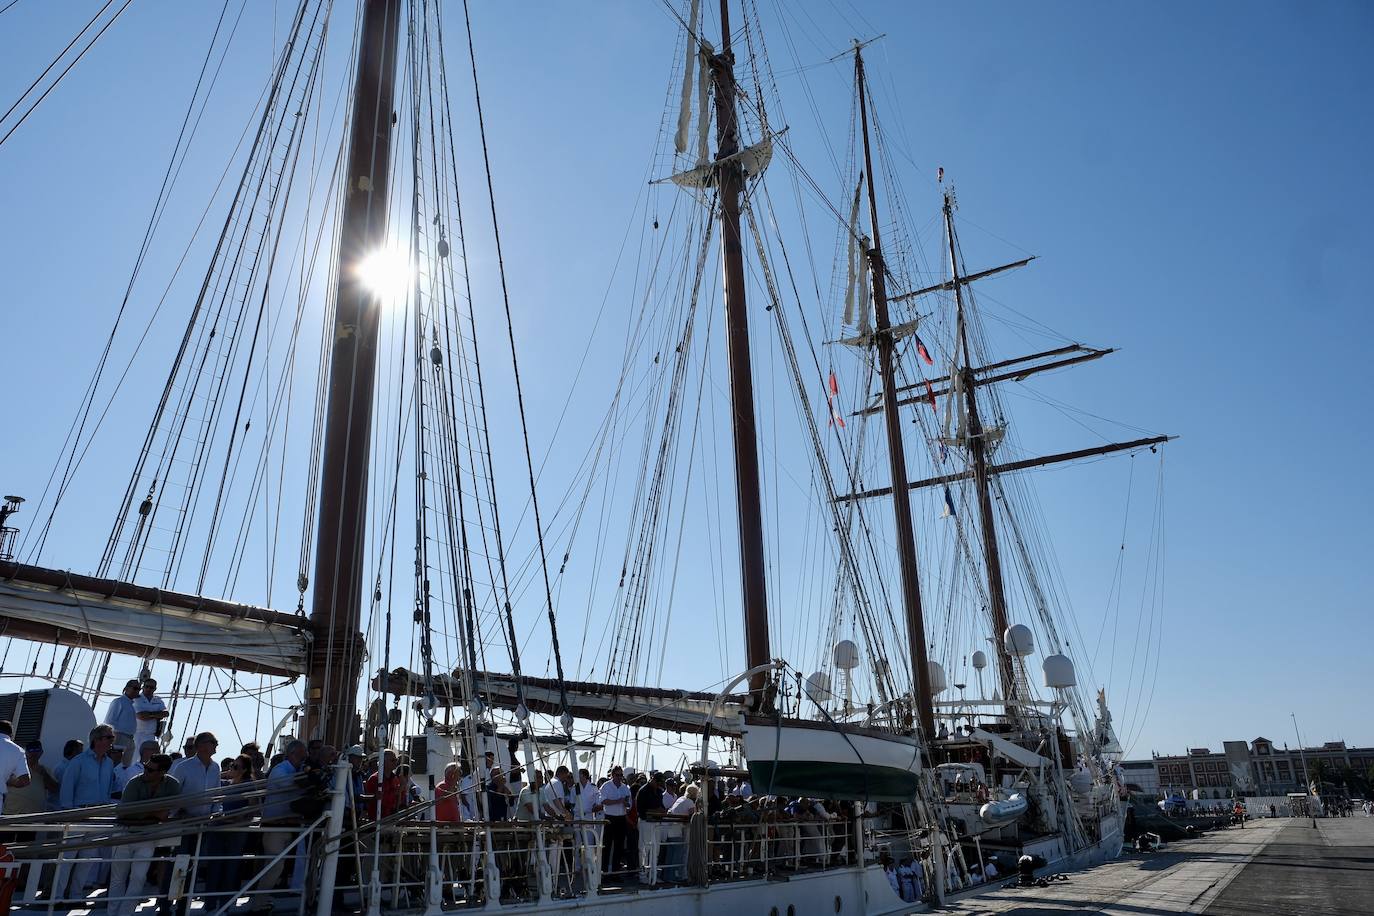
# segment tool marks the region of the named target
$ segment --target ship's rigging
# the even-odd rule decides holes
[[[952,671],[983,631],[997,637],[1009,602],[1030,613],[1056,646],[1051,613],[1058,589],[1037,565],[1044,535],[1011,512],[1025,498],[1010,472],[1109,448],[1022,459],[1007,438],[973,467],[953,468],[941,456],[953,437],[924,405],[961,400],[970,443],[1009,429],[993,385],[1107,354],[1075,344],[1046,349],[1031,364],[997,357],[974,324],[919,311],[1015,265],[966,272],[947,197],[944,241],[953,276],[929,284],[905,201],[880,215],[877,195],[900,186],[875,112],[872,163],[860,166],[854,126],[843,183],[815,178],[789,132],[752,5],[730,37],[747,52],[737,86],[722,75],[725,53],[704,43],[705,22],[694,6],[675,14],[688,24],[665,96],[665,143],[649,171],[655,179],[703,168],[700,140],[715,126],[720,179],[686,193],[656,184],[645,193],[638,290],[631,302],[612,403],[546,519],[530,500],[542,469],[525,438],[523,472],[492,436],[511,433],[517,405],[503,401],[494,425],[477,347],[479,320],[471,274],[472,202],[497,214],[489,161],[484,195],[459,186],[461,118],[454,114],[439,6],[415,2],[398,25],[401,63],[390,182],[391,238],[411,268],[411,287],[382,318],[378,421],[359,557],[361,627],[370,674],[406,667],[420,676],[403,690],[363,693],[397,707],[415,727],[483,696],[553,719],[578,707],[576,697],[530,704],[522,694],[523,672],[560,692],[579,675],[607,687],[659,685],[675,628],[703,626],[677,596],[690,577],[705,577],[722,671],[681,686],[708,691],[735,670],[785,656],[793,662],[776,703],[795,715],[808,710],[799,679],[810,670],[835,672],[829,647],[851,636],[865,648],[860,699],[923,719],[933,707],[926,652]],[[304,2],[297,9],[242,159],[240,178],[95,572],[103,579],[230,595],[248,584],[254,550],[273,557],[261,587],[269,600],[292,491],[303,493],[296,607],[324,580],[310,531],[316,522],[326,373],[306,354],[310,323],[337,292],[322,241],[340,218],[336,176],[344,171],[344,146],[320,135],[330,92],[322,71],[332,4]],[[782,227],[820,198],[844,252],[856,245],[847,197],[857,187],[868,197],[869,270],[861,269],[875,302],[891,289],[892,333],[875,363],[825,343],[841,337],[832,292],[850,281],[841,269],[825,291],[811,248],[785,242]],[[759,532],[744,531],[749,651],[727,650],[735,631],[730,486],[713,431],[731,425],[756,453]],[[956,517],[942,524],[919,497],[895,519],[917,517],[908,563],[893,564],[890,492],[864,482],[890,479],[894,444],[914,453],[911,487],[950,492]],[[24,549],[31,561],[50,555],[49,524],[89,449],[90,433],[77,423]],[[99,691],[111,648],[71,636],[32,633],[63,644],[53,676]],[[732,278],[724,311],[758,331],[723,360],[715,247],[725,243],[751,258]],[[846,428],[818,403],[838,375],[838,405],[888,382],[886,447],[864,421],[883,404],[861,404]],[[760,368],[757,407],[729,406],[722,380],[742,360]],[[766,145],[788,176],[772,186],[732,156]],[[190,693],[211,694],[212,675],[170,649],[154,659],[177,660]],[[575,667],[563,671],[568,635],[565,606],[587,605]],[[1031,689],[1006,660],[996,688],[1009,704]],[[734,226],[712,228],[726,192],[742,193]],[[109,381],[96,374],[81,415],[101,414]],[[944,374],[923,378],[916,341],[936,353]],[[496,510],[514,488],[526,510],[513,523]],[[794,500],[807,504],[795,532],[785,530]],[[869,127],[861,86],[851,124]],[[509,291],[501,274],[506,332],[514,334]],[[988,578],[1004,564],[1018,568],[1010,585]],[[513,680],[483,684],[484,673],[505,668]],[[1144,436],[1119,447],[1137,450],[1164,439]],[[326,310],[320,353],[334,345]],[[209,102],[197,87],[186,117]],[[762,674],[750,686],[756,702],[768,687]],[[308,446],[286,442],[309,426]],[[866,508],[846,494],[881,498]],[[987,553],[997,533],[1004,557]],[[911,617],[913,597],[928,613]]]

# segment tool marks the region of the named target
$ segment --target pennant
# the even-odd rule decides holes
[[[836,406],[839,391],[837,378],[833,370],[829,373],[827,385],[827,399],[831,414],[830,425],[838,425],[841,429],[846,427],[845,421]]]
[[[936,397],[929,379],[925,380],[925,385],[930,406],[938,418],[938,411]]]
[[[919,335],[913,335],[918,353],[927,365],[933,365],[933,360],[922,340],[919,337]]]
[[[944,507],[941,516],[943,518],[955,516],[955,511],[951,493],[947,485],[944,488]]]

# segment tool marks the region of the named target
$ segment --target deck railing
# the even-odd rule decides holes
[[[197,818],[142,827],[120,826],[111,807],[0,819],[0,834],[15,836],[16,861],[0,864],[0,874],[15,882],[13,905],[30,912],[62,913],[82,902],[103,901],[110,916],[122,916],[150,897],[173,902],[198,899],[210,916],[228,911],[245,897],[251,907],[272,903],[275,912],[330,914],[341,898],[365,910],[454,908],[489,901],[528,903],[683,885],[746,880],[860,864],[865,859],[854,819],[777,818],[755,823],[723,822],[691,826],[685,820],[639,820],[637,848],[606,850],[605,821],[450,823],[432,821],[432,803],[422,803],[377,821],[355,819],[349,774],[338,770],[327,808],[314,819],[292,823],[265,821],[250,811],[227,817]]]

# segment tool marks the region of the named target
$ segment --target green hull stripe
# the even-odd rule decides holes
[[[914,799],[917,788],[917,774],[904,769],[849,763],[789,760],[785,761],[750,761],[748,765],[752,786],[756,794],[817,797],[826,799],[909,802]]]

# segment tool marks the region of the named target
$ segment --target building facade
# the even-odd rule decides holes
[[[1128,791],[1148,795],[1160,795],[1161,785],[1155,759],[1148,760],[1125,760],[1120,764]]]
[[[1205,799],[1222,799],[1236,795],[1276,796],[1305,789],[1310,781],[1310,772],[1320,769],[1323,780],[1329,783],[1337,775],[1348,773],[1366,777],[1374,766],[1374,748],[1350,748],[1342,741],[1327,742],[1320,746],[1290,750],[1262,736],[1250,742],[1225,742],[1223,751],[1215,752],[1207,748],[1191,748],[1186,755],[1153,757],[1161,794],[1178,794]]]

